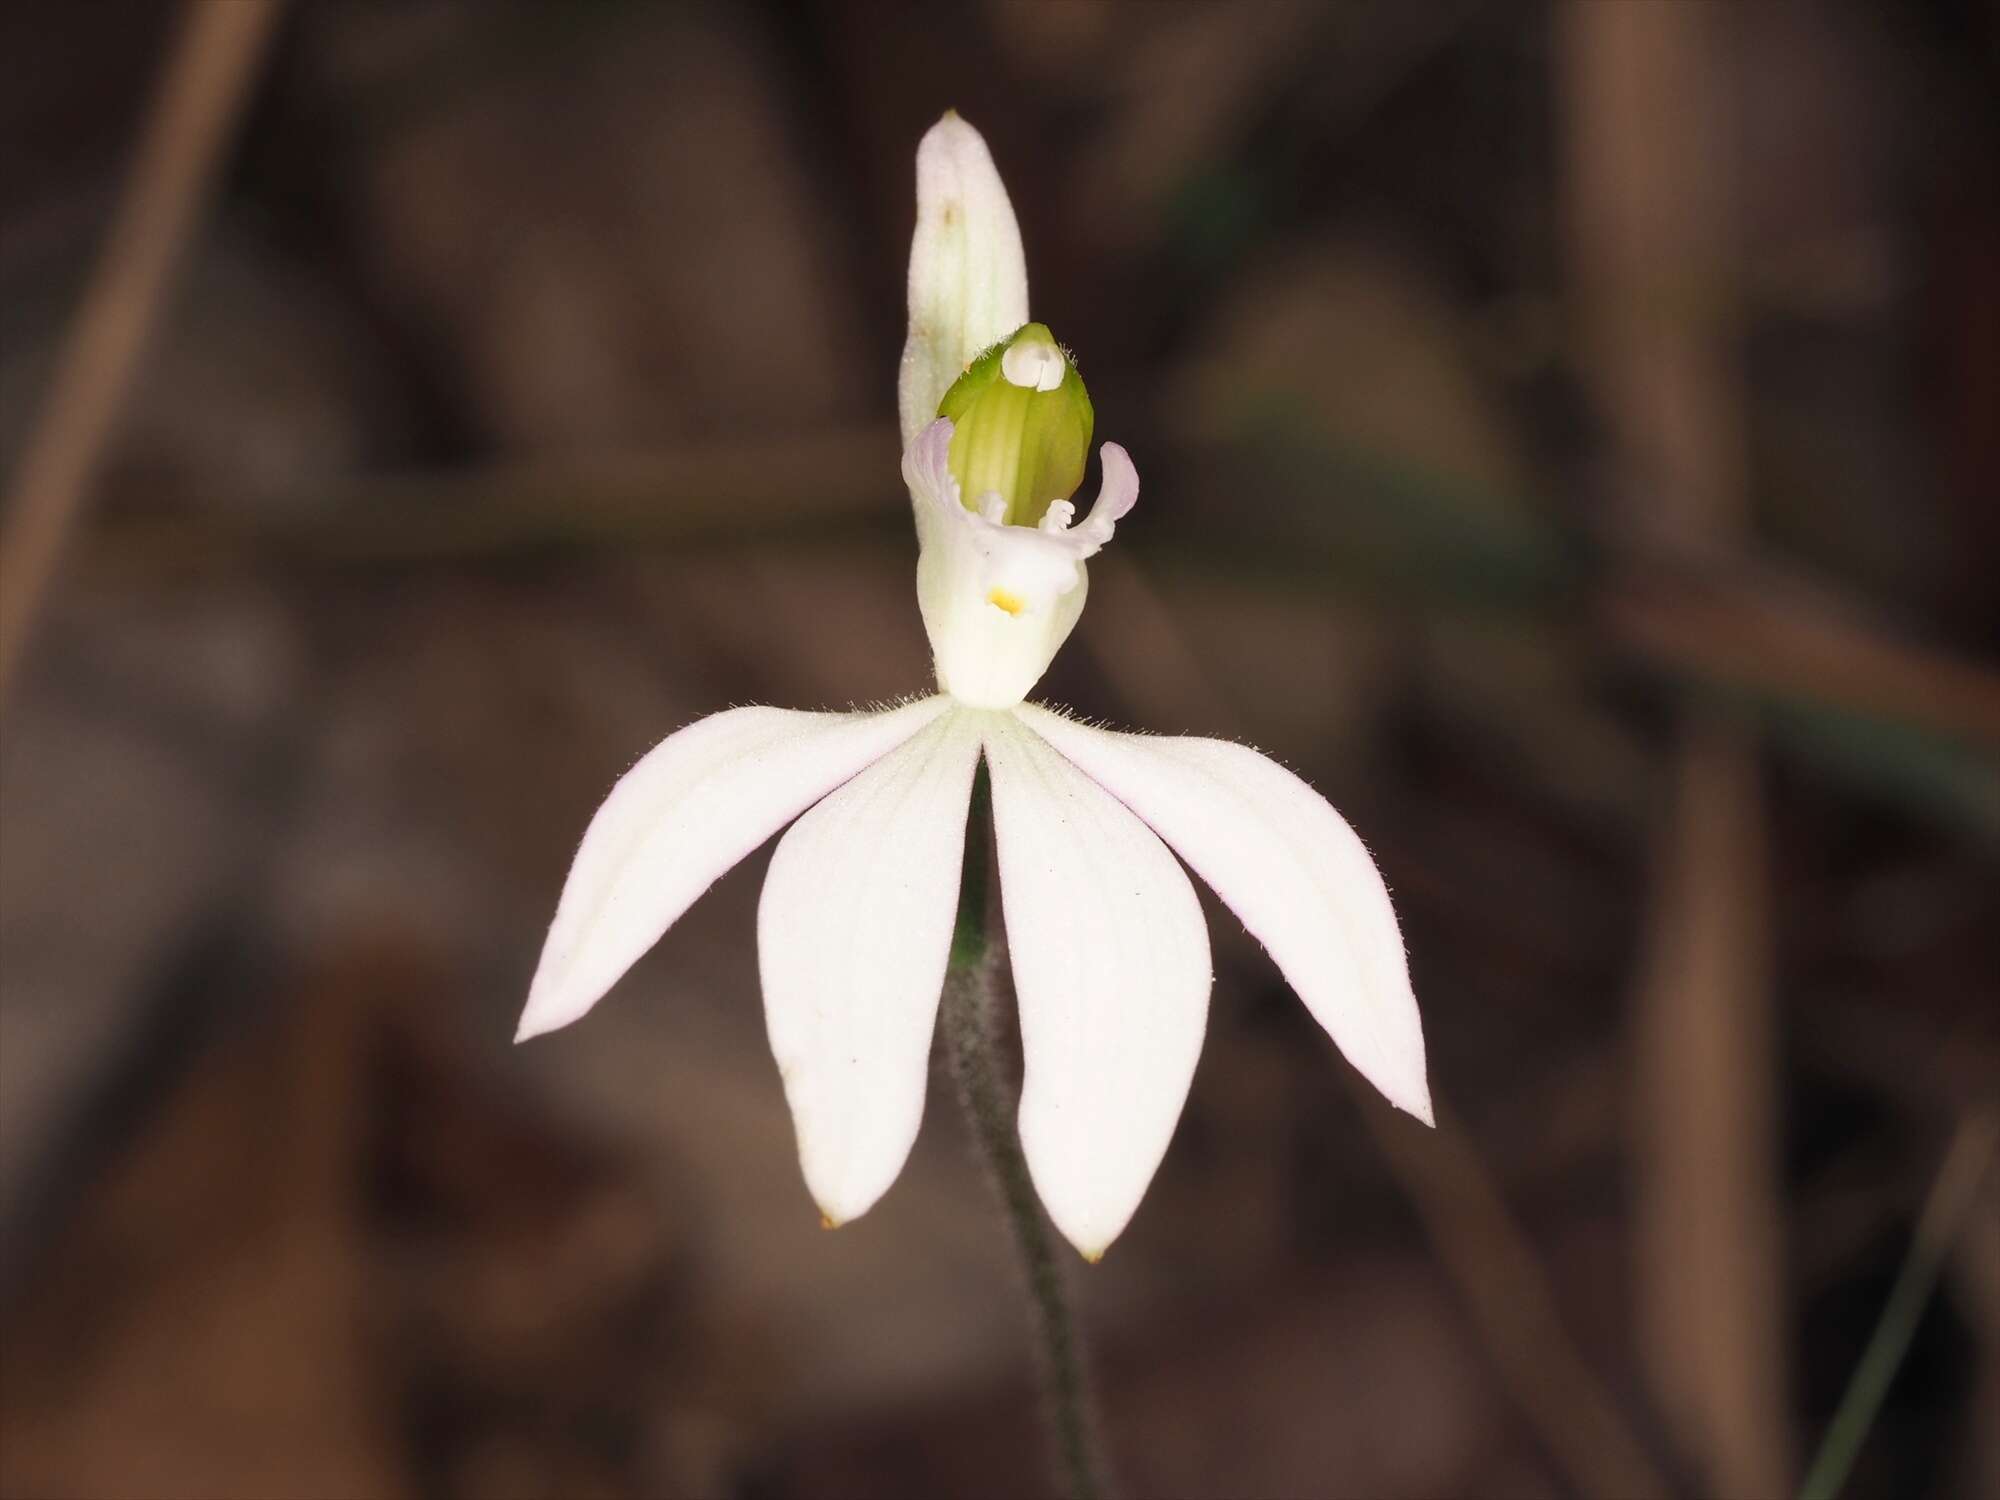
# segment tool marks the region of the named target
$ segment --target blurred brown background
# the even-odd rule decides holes
[[[1080,353],[1104,435],[1133,451],[1146,487],[1043,694],[1119,723],[1248,739],[1312,777],[1378,852],[1405,923],[1443,1117],[1433,1136],[1368,1097],[1226,913],[1208,1045],[1176,1143],[1130,1231],[1075,1283],[1097,1343],[1107,1438],[1133,1495],[1780,1496],[1804,1473],[1908,1253],[1939,1279],[1851,1477],[1854,1496],[2000,1495],[2000,1200],[1974,1176],[2000,1055],[2000,509],[2000,218],[1993,189],[2000,24],[1980,0],[1807,4],[574,5],[301,2],[183,97],[215,113],[216,172],[184,181],[186,251],[120,327],[149,334],[128,390],[89,363],[71,385],[110,414],[52,469],[50,391],[103,262],[171,249],[156,224],[115,247],[135,160],[161,170],[161,83],[190,32],[173,6],[20,4],[0,12],[0,434],[24,653],[0,709],[0,1492],[11,1497],[1021,1495],[1043,1490],[1025,1315],[946,1088],[906,1174],[874,1213],[827,1235],[802,1187],[757,998],[751,921],[764,854],[721,883],[585,1023],[516,1053],[508,1040],[575,839],[614,776],[670,729],[733,702],[836,707],[926,686],[892,406],[917,137],[949,105],[985,130],[1023,220],[1037,315]],[[66,472],[79,499],[56,569],[23,569],[23,507],[59,505]]]

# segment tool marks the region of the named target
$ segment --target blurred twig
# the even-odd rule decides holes
[[[1642,1348],[1658,1399],[1709,1493],[1774,1496],[1790,1489],[1783,1283],[1780,1268],[1769,863],[1756,743],[1745,728],[1706,706],[1689,704],[1673,755],[1672,798],[1656,834],[1653,909],[1635,1016],[1640,1183],[1638,1253]],[[1573,250],[1592,388],[1618,468],[1626,523],[1680,553],[1724,556],[1746,529],[1748,479],[1731,277],[1735,267],[1723,17],[1713,7],[1570,4],[1555,8]],[[1715,289],[1697,308],[1675,292],[1691,280]]]
[[[1801,1500],[1831,1500],[1840,1493],[1913,1338],[1961,1222],[1972,1205],[2000,1135],[2000,1116],[1990,1107],[1960,1123],[1929,1195],[1911,1244],[1864,1354],[1856,1367],[1800,1491]]]
[[[2000,1410],[2000,1343],[2000,1193],[1990,1189],[1976,1198],[1957,1234],[1952,1261],[1954,1300],[1980,1335],[1972,1410]],[[2000,1426],[1975,1423],[1967,1445],[1965,1493],[2000,1494]]]
[[[1783,687],[1783,696],[1845,705],[1876,718],[1922,725],[1972,744],[2000,750],[2000,676],[1971,663],[1895,637],[1822,600],[1803,598],[1776,575],[1743,569],[1730,576],[1661,578],[1630,573],[1598,594],[1598,617],[1613,637],[1642,656],[1674,665],[1678,671],[1708,683],[1756,690]]]
[[[1370,1098],[1355,1074],[1341,1070],[1361,1098],[1361,1112],[1395,1174],[1419,1210],[1434,1245],[1460,1291],[1509,1392],[1529,1418],[1536,1433],[1581,1494],[1642,1499],[1670,1495],[1671,1488],[1569,1336],[1537,1254],[1453,1117],[1439,1108],[1435,1133],[1421,1132]]]
[[[1721,717],[1691,713],[1675,752],[1671,802],[1660,821],[1654,851],[1654,893],[1634,1019],[1641,1182],[1638,1225],[1643,1344],[1660,1398],[1713,1494],[1778,1495],[1790,1486],[1781,1388],[1786,1342],[1775,1159],[1776,1103],[1773,1091],[1769,863],[1760,772],[1746,735]]]
[[[755,439],[582,459],[332,479],[281,494],[221,496],[200,514],[154,514],[103,520],[91,527],[85,561],[94,572],[118,584],[259,568],[395,568],[567,554],[625,554],[650,547],[679,549],[694,544],[755,546],[856,535],[877,528],[908,537],[907,504],[895,471],[898,440],[893,426],[854,425]]]
[[[4,702],[68,533],[161,308],[165,291],[241,109],[278,12],[277,0],[191,0],[180,38],[142,132],[139,150],[110,232],[68,337],[49,396],[17,469],[0,543],[0,707]]]

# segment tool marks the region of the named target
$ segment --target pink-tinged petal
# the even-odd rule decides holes
[[[939,401],[976,355],[1028,322],[1028,290],[1022,241],[1008,195],[980,133],[954,113],[948,113],[925,134],[916,155],[917,211],[908,276],[908,335],[899,370],[899,408],[904,446],[937,415]]]
[[[1095,1260],[1128,1223],[1164,1154],[1187,1096],[1203,1037],[1212,975],[1205,923],[1195,893],[1173,856],[1139,819],[1009,714],[991,714],[986,739],[1006,930],[1017,992],[1024,1057],[1020,1133],[1031,1176],[1057,1228],[1086,1256]]]
[[[1115,524],[1132,510],[1139,495],[1139,479],[1129,454],[1120,444],[1108,442],[1100,446],[1102,481],[1099,493],[1087,518],[1066,534],[1079,545],[1081,557],[1092,556],[1112,539]]]
[[[949,705],[940,696],[880,713],[813,713],[752,706],[716,714],[678,731],[647,754],[618,782],[586,830],[550,928],[517,1035],[518,1041],[556,1029],[580,1018],[716,879],[832,789],[920,731]]]
[[[1233,909],[1348,1059],[1390,1102],[1429,1123],[1432,1117],[1421,1025],[1401,936],[1389,895],[1372,858],[1345,820],[1305,782],[1272,760],[1244,746],[1211,739],[1124,734],[1093,728],[1039,706],[1018,709],[1022,721],[1139,816]]]
[[[870,1209],[900,1173],[921,1124],[933,1031],[953,933],[972,780],[980,749],[979,716],[950,711],[820,802],[782,837],[771,863],[760,905],[758,942],[768,1031],[793,1115],[804,1178],[828,1222],[843,1223]]]

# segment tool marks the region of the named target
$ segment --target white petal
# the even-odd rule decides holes
[[[1019,1004],[1024,1060],[1020,1131],[1031,1174],[1054,1223],[1080,1251],[1094,1260],[1127,1224],[1162,1158],[1186,1098],[1203,1038],[1211,974],[1207,935],[1198,900],[1174,857],[1142,822],[1010,715],[990,715],[987,741],[1005,922]]]
[[[974,356],[1029,321],[1025,261],[1019,230],[1008,196],[981,135],[954,113],[948,113],[924,136],[917,153],[917,216],[908,274],[909,328],[899,374],[899,407],[904,448],[936,416],[939,402]]]
[[[519,1041],[566,1025],[582,1016],[712,883],[788,822],[831,790],[921,730],[949,705],[941,696],[880,713],[810,713],[752,706],[713,715],[675,733],[649,752],[618,782],[587,828],[559,902],[517,1035]]]
[[[768,1032],[795,1121],[802,1167],[809,1188],[829,1222],[846,1222],[870,1208],[898,1176],[921,1124],[933,1031],[953,933],[972,778],[981,745],[977,716],[949,712],[811,809],[779,842],[766,879],[759,914],[759,950]]]
[[[1038,706],[1023,706],[1019,716],[1060,752],[1145,820],[1234,911],[1271,954],[1284,976],[1353,1065],[1394,1104],[1428,1123],[1432,1120],[1421,1025],[1399,928],[1383,879],[1357,835],[1324,798],[1284,767],[1245,746],[1210,739],[1132,735],[1092,728]]]

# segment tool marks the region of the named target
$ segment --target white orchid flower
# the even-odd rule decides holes
[[[674,733],[621,778],[585,833],[554,918],[519,1029],[524,1040],[582,1017],[710,884],[785,826],[762,891],[757,940],[769,1036],[794,1119],[805,1181],[830,1224],[868,1210],[897,1178],[920,1128],[932,1039],[953,934],[971,788],[981,758],[989,769],[1003,912],[1024,1053],[1019,1128],[1028,1169],[1054,1223],[1093,1260],[1125,1227],[1162,1158],[1186,1098],[1202,1042],[1212,971],[1203,914],[1176,854],[1235,911],[1348,1060],[1396,1106],[1430,1121],[1422,1034],[1396,918],[1377,868],[1349,825],[1300,778],[1249,748],[1216,740],[1113,733],[1024,701],[1079,617],[1087,564],[1136,501],[1138,477],[1122,447],[1102,446],[1103,491],[1081,524],[1067,498],[1082,477],[1092,413],[1072,360],[1028,315],[1024,256],[1011,204],[979,133],[952,114],[926,134],[917,156],[918,208],[899,394],[908,481],[919,534],[918,596],[941,692],[885,710],[826,714],[750,706],[717,714]]]

